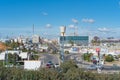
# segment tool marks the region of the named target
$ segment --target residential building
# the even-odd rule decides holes
[[[32,43],[39,43],[40,41],[40,36],[38,35],[33,35],[32,39]]]

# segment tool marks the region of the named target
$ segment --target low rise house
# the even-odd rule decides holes
[[[24,62],[24,69],[31,70],[36,70],[40,68],[41,66],[41,61],[29,60],[25,61]]]
[[[22,52],[19,54],[19,58],[20,56],[22,60],[27,60],[28,58],[28,52]]]

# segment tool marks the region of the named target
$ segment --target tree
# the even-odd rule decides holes
[[[83,54],[83,56],[84,60],[89,61],[91,61],[91,57],[94,55],[91,53],[87,53]]]
[[[74,62],[75,61],[66,61],[62,63],[60,68],[62,69],[65,68],[65,67],[68,68],[70,68],[65,72],[63,72],[63,69],[61,72],[56,70],[57,69],[49,68],[51,69],[45,68],[40,68],[40,70],[27,70],[15,68],[16,67],[12,68],[0,67],[0,80],[120,80],[120,73],[116,74],[101,74],[93,73],[89,71],[87,71],[87,72],[82,69],[81,69],[77,67],[76,66]],[[62,66],[64,65],[64,67]]]
[[[78,68],[78,67],[74,61],[72,60],[68,61],[66,61],[61,64],[60,66],[62,70],[62,72],[66,73],[70,68]]]
[[[69,51],[65,51],[65,54],[69,54]]]
[[[92,39],[91,43],[96,46],[100,45],[100,38],[97,36],[96,36]]]
[[[105,61],[110,62],[114,61],[114,59],[112,55],[108,55],[105,57]]]
[[[15,53],[14,54],[8,53],[8,63],[15,65],[18,63],[16,62],[22,59]]]
[[[118,58],[120,58],[120,54],[119,53]]]
[[[64,76],[65,80],[79,80],[80,79],[81,80],[79,74],[79,68],[72,67],[74,68],[71,68],[66,72]]]
[[[39,55],[33,55],[31,56],[32,58],[30,59],[34,60],[38,60],[39,59]]]

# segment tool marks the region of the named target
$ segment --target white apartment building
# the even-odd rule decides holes
[[[33,35],[32,39],[32,43],[39,43],[40,41],[40,36],[38,35]]]

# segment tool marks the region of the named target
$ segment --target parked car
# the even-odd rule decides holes
[[[52,61],[48,61],[48,64],[53,65],[53,62]]]
[[[51,68],[51,66],[48,62],[46,65],[46,68]]]
[[[51,62],[53,61],[48,61],[48,63],[46,65],[47,68],[51,68],[55,65]]]
[[[57,62],[56,64],[54,64],[55,69],[56,68],[60,66]]]

